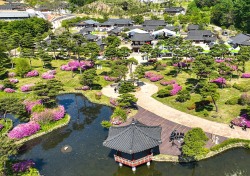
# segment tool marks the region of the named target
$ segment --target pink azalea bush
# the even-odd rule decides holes
[[[245,114],[241,115],[241,116],[236,118],[231,121],[234,125],[242,127],[246,125],[249,129],[250,127],[250,120],[247,114]]]
[[[226,84],[226,79],[221,77],[218,78],[211,81],[211,82],[219,84]]]
[[[54,75],[47,72],[45,73],[43,73],[42,76],[43,79],[52,79],[56,77]]]
[[[110,98],[110,104],[114,106],[117,106],[118,104],[117,100],[114,98]]]
[[[33,121],[31,121],[27,123],[20,124],[15,127],[8,133],[8,137],[12,139],[20,139],[25,137],[30,136],[34,134],[38,131],[40,130],[40,125],[37,123]]]
[[[170,96],[171,94],[172,96],[177,94],[178,92],[182,90],[182,86],[181,86],[177,84],[172,84],[173,88],[170,92]]]
[[[104,80],[109,81],[115,81],[119,78],[114,77],[106,76],[104,76]]]
[[[39,76],[39,72],[36,70],[34,70],[29,72],[24,76],[27,77],[34,77]]]
[[[16,76],[16,73],[12,72],[9,72],[8,75],[9,78],[12,78]]]
[[[148,78],[151,82],[155,82],[160,80],[164,78],[164,76],[157,74],[156,74],[152,72],[145,72],[145,78]]]
[[[74,61],[70,61],[67,65],[63,65],[61,66],[61,70],[66,71],[77,71],[79,67],[80,68],[84,70],[91,68],[95,67],[94,66],[94,63],[91,61],[80,61],[80,62],[76,60],[72,60]]]
[[[15,91],[15,90],[10,88],[6,88],[5,87],[4,92],[9,93],[14,93]]]
[[[250,78],[250,73],[243,73],[241,77],[242,78]]]
[[[30,101],[31,100],[26,100],[22,103],[25,105],[26,109],[27,112],[31,113],[32,108],[37,105],[42,105],[42,100]]]
[[[31,91],[33,86],[35,85],[33,84],[29,84],[21,86],[21,88],[20,88],[22,92],[26,92]]]
[[[215,61],[216,63],[220,63],[225,62],[225,60],[217,59]]]
[[[4,90],[4,85],[0,85],[0,91]]]
[[[51,109],[46,108],[44,111],[40,112],[36,112],[32,113],[31,118],[31,120],[42,124],[47,123],[51,121],[57,121],[63,118],[64,117],[66,112],[64,107],[62,106],[58,106],[57,108]]]
[[[167,80],[163,80],[159,83],[164,86],[174,84],[176,84],[176,81],[175,80],[165,81]]]
[[[56,70],[51,70],[47,71],[48,74],[55,75],[56,74]]]
[[[19,80],[17,79],[11,78],[13,79],[9,79],[10,82],[15,84],[19,82]]]
[[[31,160],[25,160],[27,161],[23,161],[13,164],[12,167],[13,172],[17,173],[22,172],[24,172],[28,170],[36,164]]]
[[[83,86],[82,89],[83,90],[85,91],[90,90],[90,87],[88,86]]]

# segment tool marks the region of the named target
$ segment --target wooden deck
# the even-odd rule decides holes
[[[162,136],[161,134],[162,139],[162,143],[159,147],[161,155],[162,154],[172,155],[177,156],[181,154],[180,147],[181,149],[181,143],[180,143],[176,140],[175,139],[175,143],[173,146],[172,142],[169,142],[169,138],[173,130],[177,130],[177,132],[180,132],[185,133],[189,130],[192,128],[190,128],[173,122],[156,115],[140,107],[138,107],[138,112],[133,118],[138,120],[146,125],[153,126],[161,125],[162,129]],[[209,140],[206,145],[207,149],[215,145],[212,141],[212,137],[213,135],[209,133],[206,133],[209,139]],[[219,136],[219,143],[223,142],[227,138]],[[131,117],[126,124],[130,122],[132,119]]]

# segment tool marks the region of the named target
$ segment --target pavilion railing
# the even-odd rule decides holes
[[[116,162],[121,163],[125,165],[127,165],[131,167],[135,167],[142,164],[149,162],[153,159],[153,154],[151,154],[144,157],[136,160],[129,160],[119,156],[115,155],[114,156]]]

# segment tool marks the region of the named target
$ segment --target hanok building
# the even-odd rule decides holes
[[[164,20],[145,20],[143,24],[142,23],[143,29],[144,30],[148,32],[152,32],[156,30],[158,29],[156,28],[163,27],[163,28],[167,25]]]
[[[114,155],[115,161],[119,163],[120,166],[125,165],[132,167],[132,170],[135,171],[137,166],[147,163],[147,165],[150,165],[150,161],[152,161],[153,157],[152,149],[158,146],[162,143],[161,138],[161,134],[162,128],[159,126],[147,126],[133,119],[131,123],[126,126],[112,127],[109,130],[109,134],[107,139],[103,143],[104,146],[113,149],[117,151],[117,154]]]
[[[87,27],[82,29],[79,31],[79,34],[85,35],[88,34],[92,34],[90,33],[96,30],[92,27]]]
[[[201,44],[206,43],[210,44],[208,43],[214,42],[218,39],[217,38],[210,30],[192,30],[188,32],[188,36],[187,36],[186,40],[189,40],[196,44]]]
[[[231,38],[230,37],[229,43],[231,43],[237,47],[238,46],[250,46],[250,34],[239,34],[235,36]]]
[[[82,21],[80,22],[75,24],[76,27],[97,27],[99,24],[99,22],[92,20],[84,20],[86,21]]]
[[[185,14],[185,9],[182,7],[170,7],[165,9],[165,13],[167,13],[171,15],[174,15]]]
[[[25,11],[27,7],[27,5],[26,4],[20,3],[7,3],[3,5],[0,5],[0,9],[1,11],[8,10],[24,11]]]
[[[98,36],[90,34],[86,34],[88,35],[84,35],[84,38],[88,41],[93,42],[98,40]]]
[[[122,30],[122,28],[117,27],[113,29],[108,32],[109,35],[113,35],[118,36],[121,34]]]
[[[110,19],[106,22],[109,22],[113,23],[115,27],[126,27],[133,26],[133,21],[129,19]]]
[[[191,24],[189,25],[188,26],[188,31],[197,30],[199,30],[199,25],[195,25]]]
[[[147,33],[135,33],[131,38],[132,43],[131,47],[132,45],[132,50],[135,52],[139,52],[140,49],[142,45],[147,44],[151,45],[154,38],[151,34]]]

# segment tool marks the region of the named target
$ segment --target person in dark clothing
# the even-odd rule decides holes
[[[117,88],[115,86],[114,90],[115,94],[117,92]]]

